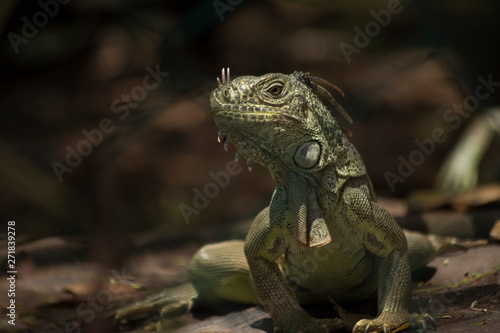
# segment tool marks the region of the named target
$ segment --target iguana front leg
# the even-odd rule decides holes
[[[377,204],[372,202],[373,220],[362,223],[362,229],[365,233],[365,245],[367,250],[378,256],[380,261],[378,268],[378,303],[379,315],[374,319],[362,319],[355,326],[352,332],[397,332],[410,326],[423,327],[424,332],[429,321],[433,325],[433,319],[427,314],[409,314],[408,308],[411,291],[411,270],[408,257],[406,238],[390,214]]]
[[[388,257],[383,260],[378,269],[378,275],[379,285],[378,289],[379,315],[374,319],[362,319],[354,327],[353,332],[392,332],[401,330],[406,328],[411,325],[410,315],[407,310],[411,280],[409,263],[406,252],[399,250],[394,250]]]
[[[276,332],[326,332],[342,328],[342,322],[339,318],[335,319],[318,319],[311,316],[301,307],[294,291],[286,281],[276,261],[286,252],[286,244],[283,227],[285,224],[278,223],[271,226],[269,208],[266,208],[257,216],[247,237],[244,248],[254,285],[260,301],[272,318]]]

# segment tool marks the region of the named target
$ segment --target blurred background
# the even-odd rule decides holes
[[[199,244],[240,235],[235,221],[250,219],[269,202],[275,183],[264,168],[256,165],[250,174],[243,160],[227,184],[217,185],[217,193],[205,195],[207,184],[215,183],[213,175],[226,171],[236,149],[230,145],[228,154],[216,140],[218,130],[210,117],[208,101],[222,67],[230,67],[232,76],[301,71],[326,79],[340,87],[347,97],[337,99],[354,120],[352,141],[363,156],[379,197],[403,198],[416,188],[432,188],[441,165],[471,121],[498,103],[498,86],[468,115],[447,122],[443,115],[467,96],[475,96],[479,77],[500,83],[499,46],[500,3],[489,1],[412,1],[232,0],[166,1],[152,0],[26,1],[4,0],[0,5],[0,27],[3,37],[0,43],[0,114],[0,178],[2,222],[0,236],[6,240],[7,221],[15,220],[19,276],[18,283],[24,294],[18,296],[19,313],[17,331],[61,331],[67,321],[96,333],[102,328],[95,321],[74,311],[81,302],[101,288],[110,270],[128,267],[127,276],[141,276],[129,257],[157,249],[175,249],[189,243],[187,250],[162,259],[169,272],[159,271],[140,281],[146,284],[165,280],[166,275],[182,280],[178,272]],[[447,137],[407,178],[390,186],[387,171],[398,175],[399,155],[406,160],[417,147],[414,141],[428,139],[436,128],[442,128]],[[496,144],[485,145],[479,175],[479,184],[498,178],[500,158]],[[59,322],[52,317],[66,311]],[[2,291],[0,303],[8,302]]]

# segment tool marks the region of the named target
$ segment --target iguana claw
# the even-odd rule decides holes
[[[421,327],[423,332],[426,332],[428,328],[426,324],[429,324],[431,330],[436,330],[437,326],[437,325],[433,317],[426,313],[420,315],[418,314],[414,314],[410,315],[412,324],[415,326],[419,326]]]
[[[385,333],[393,333],[401,331],[409,327],[411,323],[407,322],[403,322],[402,324],[398,324],[397,318],[389,315],[381,318],[380,317],[372,320],[364,319],[360,320],[353,328],[353,333],[366,333],[370,332]]]

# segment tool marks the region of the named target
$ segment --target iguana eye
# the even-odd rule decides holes
[[[316,141],[310,141],[301,145],[297,150],[294,156],[294,161],[301,167],[307,169],[311,168],[316,165],[319,160],[321,153],[321,148],[320,144]]]
[[[281,94],[284,86],[281,84],[275,84],[273,85],[267,89],[267,92],[272,95],[275,96],[277,96]]]

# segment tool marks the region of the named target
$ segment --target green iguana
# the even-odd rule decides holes
[[[276,180],[277,184],[270,203],[255,219],[245,241],[231,241],[207,245],[200,249],[193,258],[189,268],[192,283],[168,290],[147,300],[118,311],[116,318],[123,318],[133,313],[163,306],[162,319],[186,313],[194,303],[231,301],[253,304],[258,300],[271,316],[276,332],[325,332],[341,329],[348,325],[339,318],[317,319],[308,314],[301,305],[333,299],[338,304],[358,303],[371,298],[378,298],[378,316],[373,319],[361,319],[353,326],[353,332],[396,332],[412,325],[425,330],[429,324],[436,327],[429,314],[409,314],[408,307],[411,289],[411,270],[424,265],[434,256],[435,250],[429,238],[417,233],[404,233],[389,213],[378,204],[363,161],[330,111],[335,108],[350,121],[346,113],[330,94],[329,90],[341,91],[334,85],[322,79],[299,72],[288,75],[276,73],[256,77],[244,76],[231,80],[227,68],[210,98],[210,106],[213,118],[220,129],[219,138],[226,147],[230,140],[238,149],[237,157],[243,154],[249,166],[254,162],[264,165]]]

